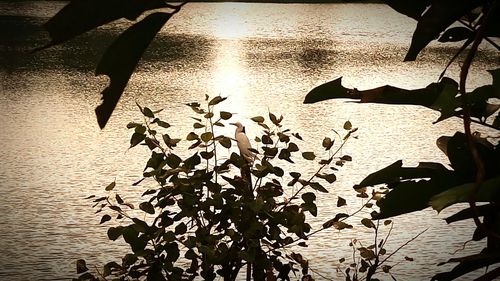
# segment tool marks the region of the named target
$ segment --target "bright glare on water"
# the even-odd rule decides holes
[[[315,86],[342,76],[344,86],[365,89],[389,84],[407,88],[423,87],[436,80],[450,57],[456,52],[457,45],[431,44],[415,62],[402,63],[416,23],[380,4],[272,4],[190,3],[175,15],[150,46],[105,129],[99,131],[93,109],[99,104],[100,92],[109,81],[92,74],[103,50],[128,23],[123,20],[89,33],[67,43],[35,54],[25,52],[48,41],[40,25],[61,8],[64,3],[42,1],[0,2],[0,20],[3,24],[0,75],[1,166],[0,171],[0,249],[0,280],[54,280],[74,277],[74,261],[84,257],[91,265],[101,265],[126,253],[124,243],[107,241],[106,226],[99,225],[100,216],[95,214],[85,197],[92,194],[103,195],[105,186],[116,179],[118,191],[126,201],[137,202],[145,187],[132,187],[131,183],[140,180],[148,152],[142,148],[128,150],[130,133],[125,127],[128,122],[142,120],[135,102],[154,109],[165,108],[162,117],[173,125],[169,134],[183,138],[191,131],[192,112],[184,103],[203,100],[205,94],[229,97],[220,109],[237,114],[233,120],[243,122],[251,139],[261,131],[249,118],[257,115],[284,114],[284,125],[304,137],[303,149],[322,155],[321,142],[324,136],[336,137],[332,129],[342,132],[342,125],[349,119],[358,129],[357,138],[350,141],[342,151],[354,158],[337,173],[338,181],[327,187],[331,192],[319,196],[319,217],[311,219],[316,228],[339,212],[353,213],[362,203],[351,189],[367,175],[402,158],[407,165],[415,165],[420,161],[448,162],[435,145],[435,139],[442,134],[451,135],[463,125],[455,119],[432,125],[439,115],[421,107],[355,104],[348,101],[328,101],[311,105],[302,104],[305,94]],[[447,268],[435,266],[452,256],[471,235],[469,223],[446,226],[443,219],[454,210],[438,215],[430,209],[396,219],[387,247],[389,253],[428,227],[427,232],[404,248],[392,260],[394,276],[399,280],[421,280]],[[309,248],[300,249],[310,261],[316,279],[337,278],[338,259],[350,257],[349,240],[355,238],[371,244],[372,233],[362,226],[343,232],[331,230],[322,232],[309,241]],[[490,83],[492,79],[485,70],[499,67],[499,55],[485,45],[474,63],[468,82],[470,88]],[[302,164],[298,169],[302,174],[312,174],[318,166]],[[456,257],[482,246],[470,243]],[[346,198],[348,205],[339,209],[336,205],[338,196]],[[448,75],[457,78],[459,66],[453,63]],[[352,219],[352,224],[369,215],[365,212]],[[220,132],[232,135],[234,130],[228,127]],[[404,262],[405,255],[414,258],[414,262]]]

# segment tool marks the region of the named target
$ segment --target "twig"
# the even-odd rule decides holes
[[[500,239],[500,235],[490,230],[480,221],[479,216],[480,216],[476,205],[476,196],[485,177],[485,169],[484,164],[475,145],[471,131],[471,115],[469,105],[467,100],[466,81],[469,70],[478,48],[484,37],[484,32],[486,28],[486,24],[491,16],[492,7],[490,8],[485,17],[482,25],[478,29],[474,39],[474,41],[465,59],[461,69],[460,76],[459,90],[462,102],[463,109],[464,131],[467,141],[467,143],[477,169],[476,174],[476,181],[474,189],[471,193],[469,199],[469,204],[474,214],[473,219],[477,227],[481,228],[487,235]],[[493,5],[497,4],[499,3],[495,1]]]
[[[429,229],[427,228],[403,244],[399,247],[393,252],[389,255],[383,260],[379,263],[379,267],[381,265],[395,254],[404,247],[416,239],[421,235],[427,231]]]

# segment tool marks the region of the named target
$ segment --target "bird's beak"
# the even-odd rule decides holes
[[[231,125],[236,125],[236,123],[228,123]]]

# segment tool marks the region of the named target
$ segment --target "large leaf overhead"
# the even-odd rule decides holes
[[[125,18],[130,20],[134,20],[145,11],[158,8],[169,7],[164,1],[160,0],[73,0],[62,9],[44,25],[49,33],[52,40],[49,44],[39,49],[46,48],[66,41],[76,36],[100,26],[111,22],[121,18]]]
[[[422,16],[419,20],[413,35],[410,47],[404,61],[414,61],[419,53],[424,48],[433,40],[439,37],[440,33],[463,16],[473,9],[483,4],[483,1],[473,0],[435,0]]]
[[[457,184],[453,171],[446,169],[443,165],[435,163],[421,163],[416,167],[403,167],[401,159],[387,167],[369,175],[358,185],[354,188],[359,188],[381,184],[387,184],[390,188],[390,192],[376,204],[380,207],[380,212],[374,218],[381,219],[425,209],[429,206],[429,200],[434,196]],[[410,197],[412,200],[405,200]]]
[[[110,77],[110,84],[102,93],[102,104],[95,109],[100,128],[104,128],[125,88],[143,53],[157,33],[164,25],[172,15],[168,13],[155,13],[148,16],[128,29],[119,36],[106,51],[99,63],[96,70],[96,75],[104,74]]]
[[[458,99],[455,97],[458,92],[458,85],[454,80],[445,77],[439,83],[432,83],[424,88],[411,90],[399,88],[388,85],[371,89],[365,90],[350,89],[346,88],[341,85],[341,77],[332,81],[319,86],[311,90],[305,97],[304,103],[313,103],[329,99],[347,98],[359,100],[362,103],[377,103],[407,105],[421,105],[441,112],[441,117],[436,121],[440,121],[455,115],[455,110],[459,104]]]
[[[419,20],[426,9],[430,4],[431,0],[412,1],[390,0],[385,0],[384,2],[392,8],[398,12],[406,15],[416,20]]]

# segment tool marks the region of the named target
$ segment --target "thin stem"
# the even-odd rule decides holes
[[[421,235],[427,231],[429,229],[427,228],[403,244],[399,247],[393,252],[389,255],[383,260],[379,263],[379,266],[383,264],[385,262],[400,250],[407,245],[416,239]]]
[[[500,50],[500,46],[489,38],[487,37],[482,38],[493,46],[498,50]],[[474,27],[466,22],[462,20],[459,20],[459,22],[470,29],[474,30]]]
[[[485,167],[480,155],[475,145],[471,130],[471,114],[467,98],[466,83],[468,73],[473,60],[477,52],[478,47],[484,38],[484,33],[486,26],[486,24],[491,16],[491,7],[484,19],[483,23],[478,29],[472,45],[465,59],[461,69],[460,76],[459,90],[462,102],[463,109],[464,131],[467,141],[468,147],[472,155],[477,170],[476,173],[476,181],[475,186],[469,197],[469,204],[474,214],[473,219],[477,227],[481,228],[484,231],[490,236],[500,239],[500,235],[490,230],[480,221],[479,217],[480,215],[477,209],[476,202],[476,197],[481,185],[485,178]],[[493,5],[498,3],[496,1]]]

